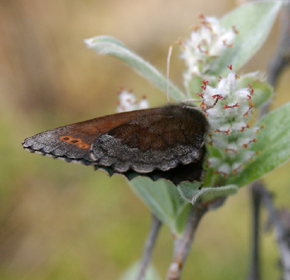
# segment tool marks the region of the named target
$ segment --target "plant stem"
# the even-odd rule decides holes
[[[285,5],[281,11],[280,20],[280,36],[279,43],[274,54],[272,59],[268,67],[268,80],[271,85],[275,88],[277,84],[278,79],[287,66],[289,66],[290,60],[290,7],[289,3]],[[261,112],[261,116],[267,113],[269,108],[269,103],[262,107]]]
[[[143,280],[145,276],[145,273],[150,262],[152,257],[153,249],[155,245],[158,236],[159,230],[162,224],[162,223],[152,212],[151,225],[150,231],[145,245],[145,246],[141,262],[140,263],[139,271],[137,275],[136,280]]]
[[[261,198],[259,193],[257,189],[259,184],[260,183],[256,182],[251,186],[252,202],[252,215],[253,219],[252,224],[252,232],[251,253],[251,257],[250,270],[248,280],[259,280],[260,278],[260,259],[259,255],[260,247],[260,222],[259,224],[260,218]]]
[[[183,271],[184,264],[190,251],[194,236],[198,225],[203,215],[208,211],[208,207],[205,205],[198,202],[196,207],[192,207],[192,209],[189,215],[185,230],[181,238],[175,240],[173,260],[169,268],[167,276],[167,280],[177,280],[181,279],[182,269]]]
[[[290,212],[284,211],[279,211],[275,208],[273,204],[273,200],[271,194],[267,190],[261,183],[257,183],[256,190],[259,194],[262,202],[264,206],[268,213],[269,219],[271,224],[274,228],[276,239],[280,254],[280,261],[283,273],[282,280],[290,280],[290,240],[289,236],[290,228],[289,223],[290,225]],[[285,222],[283,225],[283,219],[284,218]]]

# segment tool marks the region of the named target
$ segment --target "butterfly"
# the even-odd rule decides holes
[[[177,185],[185,181],[201,181],[203,176],[203,164],[206,152],[205,141],[209,126],[208,121],[201,111],[183,104],[170,104],[162,107],[113,114],[45,131],[25,139],[22,144],[24,149],[70,162],[75,162],[93,166],[97,169],[106,170],[111,176],[115,173],[124,175],[130,180],[138,176],[146,176],[155,181],[161,178],[166,179]]]

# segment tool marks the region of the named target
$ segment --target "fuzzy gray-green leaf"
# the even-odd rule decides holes
[[[183,219],[179,216],[184,212],[184,208],[187,203],[181,198],[175,186],[171,183],[167,181],[163,180],[159,180],[155,182],[147,178],[139,177],[131,181],[130,180],[130,185],[133,190],[139,197],[162,222],[168,225],[172,232],[177,235],[181,233],[183,229],[179,224],[183,222],[180,222],[175,219]]]
[[[264,80],[266,79],[260,78],[259,77],[259,73],[249,73],[249,74],[241,76],[241,79],[238,80],[238,87],[241,88],[247,88],[249,84],[251,84],[254,90],[252,97],[251,101],[252,100],[254,104],[254,108],[257,108],[261,106],[271,99],[270,98],[273,96],[273,89],[269,83]],[[254,77],[258,75],[258,78]]]
[[[167,91],[167,81],[166,77],[162,74],[153,66],[131,50],[121,42],[114,38],[109,36],[99,36],[92,38],[84,40],[88,47],[96,51],[101,54],[105,55],[109,55],[118,58],[124,62],[142,76],[152,83],[158,88],[162,90],[165,94]],[[184,99],[184,94],[169,80],[169,96],[176,101],[180,101]]]
[[[288,161],[290,157],[290,103],[287,103],[268,114],[259,121],[258,126],[265,125],[265,128],[260,130],[259,134],[257,136],[258,141],[252,144],[249,149],[258,153],[253,159],[253,161],[246,165],[242,172],[238,175],[232,176],[229,181],[238,185],[241,186],[251,183],[251,182],[260,178],[277,167]]]
[[[224,76],[228,73],[227,65],[233,65],[234,71],[237,71],[250,60],[256,52],[260,49],[271,30],[277,15],[284,2],[280,1],[257,1],[253,2],[247,3],[235,9],[229,13],[221,20],[221,25],[228,30],[234,26],[238,32],[232,48],[228,48],[223,54],[215,60],[212,66],[211,72],[216,75]]]

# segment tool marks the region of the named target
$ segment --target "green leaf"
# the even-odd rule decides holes
[[[188,220],[188,216],[192,208],[192,205],[189,203],[184,202],[181,207],[178,208],[176,212],[175,221],[175,233],[178,233],[180,237],[185,228],[186,224]],[[182,199],[181,197],[180,200]]]
[[[194,205],[201,199],[204,202],[212,201],[218,198],[223,197],[234,194],[237,192],[238,188],[236,185],[229,185],[221,187],[217,187],[213,188],[212,187],[204,188],[198,189],[200,188],[194,188],[193,186],[194,184],[189,183],[185,183],[178,186],[179,191],[184,199],[185,199]]]
[[[202,183],[200,182],[191,183],[189,182],[185,182],[180,184],[179,184],[177,188],[182,198],[188,202],[191,203],[194,196],[196,196],[199,192],[200,187],[201,189]]]
[[[147,178],[139,177],[129,182],[130,186],[137,195],[162,222],[168,225],[172,233],[178,236],[182,234],[187,220],[191,205],[183,199],[181,198],[179,193],[176,187],[171,183],[165,180],[159,180],[155,182]]]
[[[202,81],[202,77],[195,75],[195,77],[194,75],[189,83],[188,88],[189,92],[189,96],[195,96],[197,92],[200,92],[201,90],[201,85],[203,84]]]
[[[109,55],[118,58],[123,61],[129,66],[142,76],[152,83],[158,88],[162,90],[165,94],[167,91],[167,81],[166,77],[162,74],[154,67],[150,63],[146,61],[127,47],[121,42],[114,38],[109,36],[98,36],[90,39],[85,39],[85,44],[86,42],[88,48],[90,48],[103,55]],[[180,101],[185,98],[183,92],[178,89],[170,80],[169,82],[169,96],[176,101]]]
[[[129,269],[125,271],[119,280],[135,280],[138,272],[140,263],[139,262],[135,262]],[[150,265],[147,270],[145,274],[144,280],[161,280],[161,278],[157,272],[157,271],[153,265]]]
[[[284,2],[280,1],[255,1],[243,5],[235,9],[229,13],[221,20],[221,24],[224,28],[229,29],[234,25],[238,32],[235,40],[233,48],[228,48],[223,54],[214,61],[211,71],[213,74],[218,75],[225,76],[228,72],[226,65],[233,65],[234,71],[238,71],[243,65],[251,59],[256,52],[260,49],[270,32],[279,11]]]
[[[265,128],[260,130],[259,134],[257,136],[258,142],[253,143],[249,148],[249,149],[259,153],[253,158],[253,161],[246,165],[242,172],[239,175],[231,176],[228,182],[236,184],[241,187],[250,183],[258,179],[272,170],[288,161],[290,157],[290,102],[282,106],[268,114],[259,121],[258,126],[265,125]]]
[[[247,88],[249,83],[253,86],[254,92],[253,97],[252,95],[252,100],[254,103],[254,108],[258,108],[259,107],[265,103],[270,100],[270,99],[273,95],[273,89],[269,83],[265,81],[263,81],[263,77],[261,78],[258,76],[262,76],[257,72],[253,73],[251,73],[241,76],[241,79],[238,80],[238,87],[241,88]]]
[[[212,201],[219,198],[224,197],[231,195],[236,194],[238,190],[238,187],[235,185],[227,185],[227,186],[211,188],[205,188],[201,189],[197,195],[193,198],[192,205],[200,199],[202,199],[203,202],[207,202]]]

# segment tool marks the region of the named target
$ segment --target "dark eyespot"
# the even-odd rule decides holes
[[[78,144],[78,147],[82,149],[87,149],[91,146],[85,143],[82,142]]]
[[[63,136],[59,138],[61,141],[67,142],[73,139],[71,136]]]
[[[75,139],[73,138],[70,142],[71,144],[75,144],[83,142],[79,139]]]

